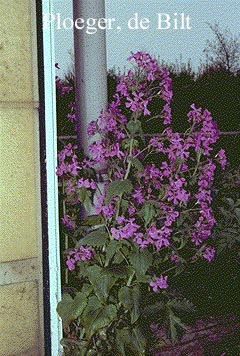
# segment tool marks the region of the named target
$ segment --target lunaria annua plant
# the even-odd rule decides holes
[[[202,258],[211,263],[214,259],[215,248],[211,246],[211,233],[216,221],[213,214],[211,189],[216,169],[224,169],[227,163],[224,150],[214,152],[213,147],[219,136],[218,128],[209,111],[197,108],[192,104],[186,119],[189,123],[189,129],[184,133],[173,132],[171,125],[172,120],[171,105],[173,95],[171,79],[167,70],[162,67],[147,53],[138,52],[130,56],[129,60],[134,62],[134,69],[119,77],[115,94],[107,109],[102,111],[98,118],[88,125],[88,135],[92,138],[88,148],[89,156],[84,155],[77,145],[68,144],[59,152],[57,174],[65,192],[66,214],[62,217],[62,221],[74,247],[65,252],[66,264],[76,278],[75,293],[71,295],[65,293],[57,308],[62,320],[67,337],[62,342],[66,350],[75,350],[75,355],[146,355],[148,351],[147,341],[147,317],[153,310],[155,320],[168,329],[171,339],[176,338],[178,328],[185,328],[184,324],[176,314],[177,310],[189,311],[192,305],[187,300],[176,295],[171,285],[175,275],[183,272],[186,266]],[[165,126],[161,133],[149,137],[143,133],[142,125],[151,119],[158,120]],[[151,114],[151,103],[155,100],[163,107],[158,116]],[[95,171],[98,166],[105,168],[106,179],[100,183]],[[82,221],[79,208],[80,204],[93,213]]]

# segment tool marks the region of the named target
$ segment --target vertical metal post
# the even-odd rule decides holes
[[[44,65],[45,118],[46,118],[45,126],[46,130],[46,166],[47,182],[48,230],[49,266],[49,272],[50,306],[51,348],[48,353],[54,356],[60,355],[62,349],[60,344],[60,340],[62,337],[62,325],[61,320],[56,311],[57,304],[61,299],[61,285],[60,262],[60,250],[59,227],[58,202],[58,180],[56,175],[57,157],[57,139],[56,116],[56,102],[55,79],[55,64],[54,41],[54,27],[53,23],[49,23],[49,27],[47,29],[43,29],[43,47],[44,51],[43,55]],[[42,0],[42,7],[43,13],[53,13],[52,0]]]
[[[105,17],[105,0],[73,0],[73,11],[74,21],[78,18],[83,18],[85,21],[85,27],[81,29],[74,28],[74,43],[75,65],[75,80],[77,113],[79,130],[78,131],[78,138],[81,146],[87,154],[89,141],[86,133],[87,125],[90,121],[94,120],[99,116],[101,109],[105,108],[107,104],[107,79],[106,56],[106,44],[105,31],[98,29],[96,33],[92,34],[86,33],[86,21],[90,18],[100,19]]]

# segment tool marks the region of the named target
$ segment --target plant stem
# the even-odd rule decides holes
[[[119,199],[117,203],[117,206],[116,219],[116,221],[119,215],[121,203],[122,198],[123,194],[122,192],[119,197]],[[125,181],[127,179],[130,172],[131,166],[132,165],[131,161],[128,161],[128,165],[127,168],[124,178]],[[128,157],[131,157],[132,156],[133,142],[133,137],[130,142],[130,149]]]
[[[161,273],[164,274],[170,271],[171,270],[175,269],[177,266],[174,266],[168,269]]]
[[[127,259],[125,255],[122,251],[121,249],[119,250],[122,255],[124,258],[127,264],[128,265],[129,265],[129,261]]]
[[[135,270],[130,276],[127,283],[127,286],[130,286],[132,281],[135,274]]]
[[[201,152],[201,148],[198,152],[197,159],[197,164],[193,174],[194,177],[199,167],[202,153]]]

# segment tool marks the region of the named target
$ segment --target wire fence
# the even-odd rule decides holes
[[[67,140],[77,140],[77,135],[71,135],[67,136],[58,136],[58,140],[62,143],[64,144]],[[219,134],[221,136],[240,136],[240,131],[220,131]],[[162,136],[162,134],[156,133],[152,134],[144,134],[144,137]],[[183,135],[185,133],[180,133],[180,135]]]

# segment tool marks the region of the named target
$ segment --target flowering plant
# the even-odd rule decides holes
[[[177,329],[186,327],[175,312],[190,309],[190,303],[176,295],[172,286],[174,276],[184,271],[188,264],[203,259],[213,262],[215,250],[209,241],[215,221],[211,205],[213,197],[211,189],[217,169],[224,169],[227,163],[223,148],[213,158],[213,147],[219,136],[218,128],[209,111],[198,108],[193,104],[187,116],[190,128],[184,133],[173,132],[171,125],[172,120],[171,105],[173,94],[169,72],[158,64],[149,54],[140,52],[130,55],[129,60],[134,62],[135,68],[120,76],[118,82],[113,100],[97,119],[88,125],[88,134],[91,139],[88,149],[88,155],[84,155],[77,145],[69,144],[58,154],[59,162],[57,173],[65,189],[67,213],[63,216],[62,221],[75,246],[66,252],[66,263],[69,269],[75,273],[78,280],[78,289],[74,296],[65,293],[58,307],[66,333],[72,337],[72,347],[81,355],[146,355],[146,313],[154,311],[155,319],[163,324],[168,329],[172,339],[176,338]],[[150,137],[144,136],[143,127],[150,120],[161,120],[164,126],[163,131]],[[162,111],[157,115],[152,115],[152,107],[157,103],[162,105]],[[80,203],[91,213],[85,219],[81,218]],[[74,322],[75,334],[71,334],[71,326]]]

